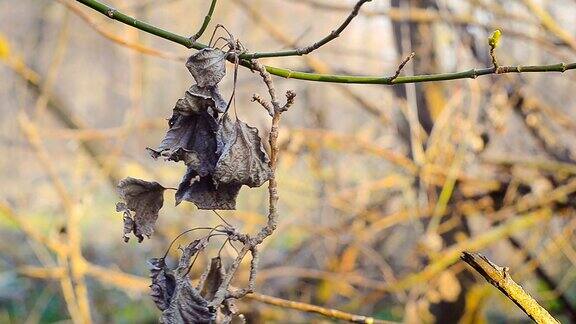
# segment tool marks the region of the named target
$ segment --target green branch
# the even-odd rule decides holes
[[[494,68],[471,69],[466,71],[447,73],[425,75],[403,76],[399,76],[395,78],[392,76],[387,77],[367,76],[355,76],[320,74],[293,71],[286,69],[268,66],[266,67],[269,73],[286,78],[320,82],[341,83],[370,84],[381,84],[388,85],[410,83],[428,82],[452,80],[470,78],[475,78],[479,76],[494,74],[517,73],[540,72],[561,72],[576,69],[576,63],[565,64],[560,62],[559,64],[532,66],[502,66],[498,68],[498,71]]]
[[[207,14],[205,17],[202,25],[198,32],[193,36],[192,35],[192,40],[196,41],[200,38],[205,31],[211,19],[216,6],[217,0],[212,0],[211,5]]]
[[[527,66],[505,66],[476,69],[458,72],[426,75],[402,76],[353,76],[309,73],[269,66],[266,66],[266,70],[271,74],[286,78],[320,82],[367,84],[378,84],[387,85],[409,83],[430,82],[472,78],[485,75],[511,73],[546,72],[563,72],[576,69],[576,62],[574,63],[561,63],[549,65]],[[108,17],[146,32],[187,47],[199,50],[208,46],[206,45],[193,40],[193,39],[170,32],[134,18],[120,12],[115,9],[96,0],[76,0],[79,2],[99,12]],[[249,60],[253,54],[242,54],[240,64],[248,68],[252,68],[252,64]],[[260,53],[260,57],[273,57],[274,52]],[[284,53],[287,51],[277,52]],[[213,10],[212,5],[210,10]]]

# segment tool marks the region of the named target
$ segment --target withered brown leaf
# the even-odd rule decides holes
[[[219,256],[211,259],[209,266],[204,273],[198,286],[202,296],[209,302],[213,301],[218,290],[224,280],[226,273],[220,257]],[[226,299],[217,310],[217,323],[230,323],[238,311],[232,299]]]
[[[199,112],[208,108],[214,108],[217,112],[224,113],[228,105],[220,93],[217,86],[211,87],[202,88],[197,85],[192,85],[186,92],[185,97],[190,106],[190,110],[195,112]]]
[[[124,242],[128,242],[129,238],[128,234],[135,232],[135,223],[133,219],[133,217],[130,211],[127,207],[125,203],[119,201],[116,205],[116,211],[119,212],[123,212],[123,236]],[[139,242],[142,242],[143,238],[144,237],[140,235],[138,236],[137,237]]]
[[[208,242],[207,238],[203,238],[192,242],[184,249],[177,268],[175,272],[175,285],[174,292],[169,300],[168,307],[164,309],[160,320],[161,323],[173,324],[180,323],[212,323],[216,317],[216,310],[208,305],[208,301],[202,297],[199,291],[193,287],[190,281],[188,269],[190,265],[191,258],[206,247]],[[159,282],[157,284],[162,287],[156,291],[169,291],[169,286],[162,286]],[[165,264],[159,264],[162,266],[166,269]]]
[[[124,203],[120,203],[116,205],[117,211],[124,211],[124,241],[128,240],[127,234],[133,232],[140,242],[143,240],[144,235],[148,237],[154,232],[155,223],[158,217],[158,213],[163,205],[163,195],[165,188],[157,182],[150,182],[129,177],[120,181],[117,188],[120,196]],[[133,216],[131,212],[134,212]]]
[[[220,82],[225,75],[226,71],[225,64],[227,53],[224,52],[218,49],[210,48],[204,48],[199,51],[188,58],[186,66],[200,87],[214,87]]]
[[[271,177],[271,170],[269,166],[269,158],[263,147],[257,128],[248,125],[237,118],[234,122],[227,114],[222,117],[217,133],[217,145],[219,158],[214,173],[214,179],[219,183],[247,185],[251,187],[259,187]]]
[[[236,198],[239,192],[241,185],[233,184],[216,184],[211,176],[200,177],[197,172],[190,167],[188,167],[187,171],[178,188],[176,195],[176,204],[179,204],[182,200],[186,200],[192,202],[200,209],[208,209],[231,210],[235,209],[236,202]]]
[[[205,279],[201,284],[200,290],[202,295],[206,300],[211,301],[213,300],[218,289],[222,283],[224,279],[225,273],[222,263],[221,259],[219,256],[211,259],[210,267],[207,275]]]
[[[163,311],[168,308],[176,287],[176,280],[171,270],[167,266],[164,258],[153,258],[149,260],[150,279],[151,277],[153,283],[149,286],[151,290],[150,294],[153,300],[159,309]]]
[[[163,156],[167,159],[177,162],[182,161],[199,174],[205,176],[213,171],[218,158],[216,154],[216,140],[217,122],[210,114],[205,111],[185,115],[175,110],[169,121],[170,128],[158,148],[155,149],[147,148],[154,159]]]

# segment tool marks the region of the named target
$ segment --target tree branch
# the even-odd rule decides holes
[[[292,301],[256,293],[246,295],[247,298],[267,304],[306,312],[319,314],[329,318],[347,321],[355,323],[367,323],[380,324],[395,323],[389,321],[376,319],[367,316],[352,314],[337,310],[299,302]]]
[[[561,323],[554,318],[541,306],[511,278],[506,267],[501,267],[495,264],[482,255],[468,252],[463,252],[461,259],[470,265],[490,283],[501,291],[511,300],[517,305],[533,320],[538,323]]]
[[[390,76],[363,76],[319,74],[294,71],[287,69],[269,66],[265,66],[267,72],[280,77],[319,82],[392,85],[397,84],[444,81],[460,79],[473,78],[484,75],[497,74],[493,67],[488,68],[472,69],[465,71],[425,75],[419,75],[398,77]],[[136,19],[120,12],[115,9],[96,0],[76,0],[79,2],[113,19],[134,27],[146,32],[176,43],[180,44],[188,48],[199,49],[206,48],[207,45],[194,41],[190,38],[179,35],[165,30]],[[576,69],[576,62],[571,63],[560,63],[548,65],[514,66],[503,66],[498,69],[498,74],[515,73],[556,72],[564,72],[568,70]],[[245,67],[253,69],[252,63],[248,60],[250,54],[239,55],[241,65]]]
[[[211,5],[207,14],[205,17],[202,25],[198,32],[193,36],[190,38],[194,41],[195,41],[200,38],[205,31],[208,25],[211,20],[213,12],[214,12],[217,1],[218,0],[212,0]]]
[[[373,0],[359,0],[356,4],[351,12],[347,18],[337,29],[332,31],[331,33],[315,43],[311,45],[291,50],[271,52],[251,53],[247,53],[242,56],[242,58],[247,59],[253,59],[271,57],[299,56],[308,54],[340,36],[341,33],[346,29],[353,19],[357,16],[359,12],[361,7],[366,3]]]

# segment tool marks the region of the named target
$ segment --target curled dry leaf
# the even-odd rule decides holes
[[[213,307],[209,307],[208,303],[192,285],[189,280],[184,280],[180,281],[177,281],[176,290],[169,306],[162,314],[160,322],[168,324],[195,323],[213,323],[216,317],[216,313]]]
[[[176,204],[178,204],[183,200],[189,201],[193,203],[200,209],[208,209],[231,210],[235,209],[236,201],[241,185],[233,184],[219,184],[215,183],[211,176],[202,177],[194,170],[189,166],[187,171],[178,188],[176,195]]]
[[[228,115],[224,115],[217,131],[217,145],[219,158],[215,169],[214,178],[217,182],[222,183],[246,185],[253,187],[259,187],[270,178],[271,174],[268,155],[265,151],[257,129],[249,126],[240,120],[232,121]]]
[[[158,148],[148,149],[153,158],[163,157],[176,162],[182,161],[188,166],[187,171],[176,193],[176,205],[185,200],[192,202],[200,209],[235,209],[236,198],[242,185],[253,187],[259,187],[272,176],[268,158],[256,129],[237,119],[233,122],[226,112],[228,104],[219,93],[217,85],[225,75],[225,62],[227,54],[218,49],[206,48],[191,56],[186,65],[198,83],[187,90],[185,97],[177,101],[172,116],[169,121],[169,129]],[[216,121],[221,113],[220,122]]]
[[[150,277],[153,283],[149,286],[151,290],[150,294],[153,300],[159,309],[163,311],[168,308],[176,287],[176,280],[174,276],[167,266],[164,258],[154,258],[149,260],[150,270]]]
[[[217,130],[217,122],[210,114],[205,111],[188,115],[183,114],[175,110],[169,121],[170,128],[161,143],[157,149],[148,149],[154,159],[163,156],[170,160],[177,162],[184,161],[191,168],[199,174],[203,176],[207,175],[213,171],[217,160],[215,135]]]
[[[188,58],[186,66],[200,87],[215,87],[222,79],[226,74],[225,64],[227,53],[224,52],[218,49],[210,48],[204,48]]]
[[[124,203],[117,203],[116,210],[124,212],[124,239],[127,243],[128,239],[127,233],[133,232],[140,242],[143,240],[144,235],[148,237],[153,233],[156,220],[157,220],[159,211],[163,205],[163,195],[165,188],[156,182],[150,182],[129,177],[120,181],[118,185],[118,191],[120,196]]]
[[[224,280],[226,273],[220,257],[219,256],[211,259],[211,261],[205,272],[202,276],[201,280],[198,286],[198,290],[201,292],[201,296],[209,302],[213,301],[218,290]],[[238,316],[238,310],[232,299],[227,299],[217,308],[216,321],[218,323],[231,323],[234,316]]]
[[[211,301],[213,300],[218,289],[224,280],[225,272],[223,267],[222,262],[220,257],[215,257],[211,259],[209,271],[205,279],[202,283],[201,287],[199,287],[201,294],[206,300]]]
[[[199,87],[198,85],[192,85],[189,90],[186,91],[185,97],[190,106],[192,111],[199,112],[203,109],[212,108],[221,113],[225,112],[228,105],[220,93],[217,86],[206,88]]]
[[[125,203],[119,201],[116,205],[116,211],[119,212],[123,212],[123,236],[124,242],[128,242],[129,240],[128,234],[135,232],[135,223],[132,217],[131,213],[128,209]],[[141,236],[137,236],[139,242],[142,242],[143,238],[143,236],[139,235]]]
[[[150,260],[152,284],[151,286],[151,295],[159,309],[163,311],[159,322],[168,324],[185,323],[212,323],[216,317],[216,313],[214,308],[209,306],[207,300],[201,296],[200,292],[191,285],[188,268],[192,257],[207,246],[208,240],[204,238],[192,242],[184,249],[178,265],[175,271],[170,270],[166,265],[163,258]]]

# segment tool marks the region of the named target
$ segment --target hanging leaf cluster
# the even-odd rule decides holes
[[[216,257],[212,259],[210,265],[202,276],[197,286],[192,286],[190,275],[191,260],[200,252],[205,249],[208,243],[208,237],[193,241],[184,248],[177,267],[171,270],[167,265],[164,258],[154,258],[149,261],[150,267],[150,276],[152,280],[151,289],[151,296],[156,305],[162,312],[160,322],[168,324],[179,323],[213,323],[216,319],[218,323],[229,323],[232,317],[232,312],[227,303],[215,307],[210,304],[214,299],[219,288],[223,281],[226,274],[220,258]]]
[[[218,49],[206,48],[191,56],[186,65],[196,82],[176,104],[168,123],[169,129],[165,137],[156,149],[149,149],[152,157],[157,158],[161,156],[168,160],[186,163],[187,170],[176,192],[176,200],[177,204],[184,200],[192,202],[200,209],[235,209],[236,198],[242,185],[258,187],[270,178],[271,173],[268,156],[264,149],[257,129],[248,125],[237,118],[233,120],[228,113],[229,104],[220,95],[218,84],[226,74],[226,53]]]
[[[228,112],[232,98],[227,102],[219,92],[218,84],[226,74],[226,58],[228,54],[219,49],[205,48],[192,55],[186,62],[186,66],[196,81],[176,103],[168,123],[169,129],[157,148],[146,148],[154,159],[162,157],[167,160],[184,163],[187,169],[176,191],[176,205],[185,200],[193,203],[200,209],[219,209],[228,210],[235,209],[237,196],[242,186],[256,187],[260,186],[269,179],[272,173],[269,164],[269,159],[256,128],[248,125],[236,117],[232,118]],[[163,202],[164,187],[157,183],[131,178],[121,180],[118,186],[119,195],[124,200],[116,205],[117,212],[124,212],[124,241],[129,241],[128,234],[133,233],[140,243],[145,236],[149,237],[154,232],[154,226]]]

